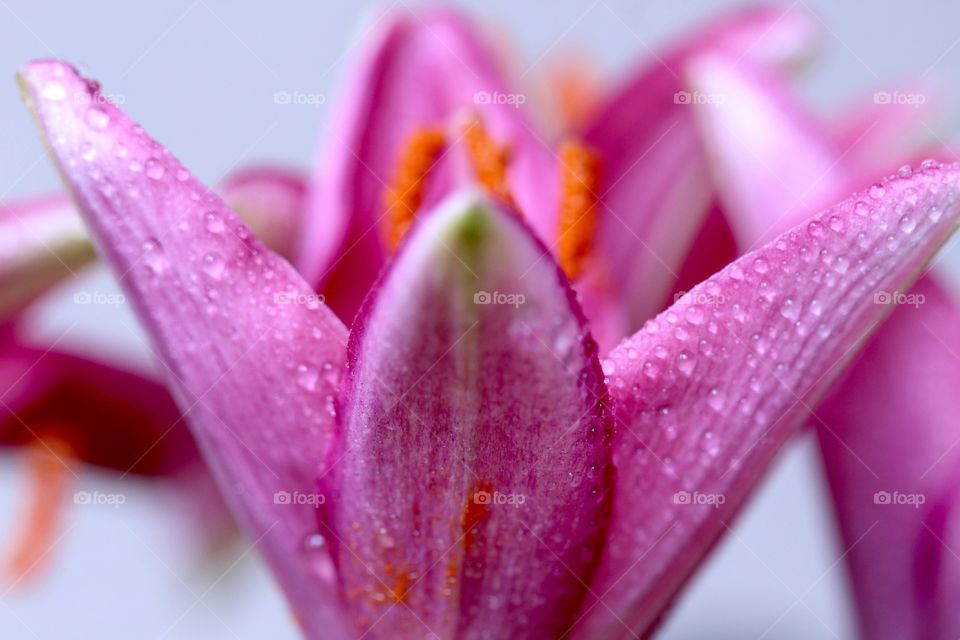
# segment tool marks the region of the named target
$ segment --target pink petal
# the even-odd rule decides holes
[[[712,55],[698,57],[687,66],[687,75],[692,90],[718,98],[718,104],[699,104],[694,107],[720,197],[726,210],[732,212],[731,221],[742,251],[763,244],[812,215],[838,197],[850,183],[840,149],[830,146],[825,130],[797,108],[797,101],[773,74],[745,65],[735,57]]]
[[[316,548],[316,509],[308,504],[288,504],[275,500],[275,491],[314,493],[315,467],[330,444],[332,421],[330,401],[344,356],[345,327],[320,303],[311,302],[312,290],[288,264],[263,247],[220,199],[189,174],[167,150],[149,138],[117,108],[99,98],[97,86],[60,61],[29,63],[20,76],[26,101],[32,107],[52,155],[93,234],[151,336],[170,375],[172,388],[237,516],[265,554],[310,637],[336,637],[342,631],[325,550]]]
[[[923,83],[913,81],[892,87],[879,88],[870,94],[860,95],[837,116],[831,134],[845,154],[845,162],[860,175],[879,175],[896,169],[907,158],[915,156],[919,149],[940,143],[937,133],[946,124],[943,106],[946,101],[942,91],[933,82]]]
[[[960,308],[931,278],[921,279],[865,349],[840,388],[831,393],[817,409],[817,423],[826,470],[835,499],[862,624],[863,638],[957,638],[960,630],[955,608],[960,594],[960,561],[953,553],[960,548],[960,532],[957,528],[958,474],[960,467],[960,432],[957,428],[957,391],[960,385]]]
[[[947,550],[960,541],[951,520],[956,503],[952,446],[957,443],[955,392],[947,391],[960,377],[960,361],[952,351],[960,351],[960,311],[931,277],[924,277],[910,291],[894,289],[884,292],[902,305],[882,327],[839,387],[817,408],[816,424],[844,538],[845,559],[850,563],[865,638],[957,637],[960,621],[950,617],[960,590],[960,562]],[[785,192],[806,192],[822,199],[842,191],[842,181],[863,161],[827,147],[824,133],[810,130],[784,90],[715,63],[698,69],[699,76],[751,106],[744,115],[711,110],[702,120],[713,135],[718,184],[742,245],[759,241],[771,219],[778,197],[786,198]],[[875,504],[874,496],[886,496],[928,500],[923,506]],[[775,168],[782,189],[765,187],[760,164]],[[826,176],[810,189],[804,181],[818,175]],[[763,135],[745,135],[760,129],[769,132]],[[879,126],[875,120],[862,134]]]
[[[68,198],[56,195],[0,204],[0,319],[6,319],[57,284],[78,271],[95,257],[84,228]]]
[[[758,64],[782,64],[809,48],[811,29],[807,19],[784,9],[761,9],[741,12],[692,36],[630,77],[629,81],[600,108],[592,125],[585,130],[585,140],[598,151],[603,163],[602,204],[597,241],[598,269],[617,285],[627,314],[622,324],[630,332],[663,307],[699,225],[712,201],[707,166],[682,75],[685,64],[692,57],[707,51],[725,51]],[[591,321],[597,315],[591,305],[584,308]],[[602,351],[614,344],[601,340]]]
[[[385,208],[384,196],[393,181],[403,143],[418,129],[443,126],[462,110],[478,113],[491,137],[512,148],[508,177],[513,195],[520,210],[541,233],[552,233],[557,204],[552,188],[557,182],[554,156],[531,132],[516,104],[498,103],[493,96],[519,96],[509,91],[484,44],[455,12],[435,11],[418,15],[398,11],[389,14],[376,28],[361,57],[349,73],[345,94],[332,128],[325,132],[325,151],[311,187],[309,223],[302,240],[298,261],[308,281],[324,287],[330,304],[342,318],[352,319],[387,256],[381,238]]]
[[[617,637],[649,630],[717,537],[781,445],[839,373],[855,348],[890,308],[874,302],[878,291],[906,290],[930,256],[957,226],[960,165],[949,165],[890,180],[825,211],[766,246],[743,257],[701,285],[614,351],[605,365],[618,434],[615,455],[618,477],[611,528],[603,559],[591,585],[591,595],[581,621],[579,638]]]
[[[305,222],[306,190],[305,177],[296,171],[274,166],[254,166],[228,174],[218,186],[218,192],[224,200],[265,245],[285,257],[290,258],[293,254]]]
[[[332,474],[323,483],[340,486],[333,519],[339,546],[338,562],[348,603],[367,638],[436,636],[470,638],[555,637],[568,626],[598,552],[605,527],[611,475],[604,393],[596,351],[566,280],[538,242],[518,220],[477,195],[451,199],[415,230],[361,314],[351,339],[351,371],[342,396],[343,450],[331,457]]]

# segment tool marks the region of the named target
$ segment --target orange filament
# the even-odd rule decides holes
[[[386,219],[386,241],[389,248],[394,251],[414,220],[417,211],[422,204],[425,178],[441,153],[445,140],[444,131],[434,128],[415,130],[401,149],[393,182],[385,193]]]
[[[561,148],[561,194],[557,253],[559,264],[570,279],[576,279],[582,272],[585,262],[592,250],[597,227],[597,210],[600,173],[600,162],[595,153],[580,142],[569,141]]]
[[[565,130],[575,130],[582,127],[596,111],[599,96],[603,93],[596,70],[589,62],[570,57],[556,62],[550,67],[548,79],[553,100],[557,107],[561,127]]]
[[[507,169],[510,153],[509,147],[498,143],[490,137],[479,118],[472,116],[464,126],[463,132],[472,165],[478,181],[482,186],[508,203],[513,204],[507,180]]]
[[[30,452],[28,471],[32,493],[28,500],[25,518],[5,560],[6,568],[15,583],[27,578],[38,569],[54,544],[54,535],[59,525],[64,496],[69,482],[70,471],[64,460],[70,453],[70,448],[64,441],[54,438],[46,438],[37,442]]]

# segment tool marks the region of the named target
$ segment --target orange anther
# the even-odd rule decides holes
[[[592,250],[597,227],[597,210],[600,173],[600,162],[595,153],[578,141],[569,141],[561,148],[561,193],[557,253],[559,264],[570,279],[576,279],[582,272],[585,260],[589,257]]]
[[[398,158],[397,167],[391,186],[386,190],[384,204],[387,209],[385,231],[387,245],[392,250],[396,248],[415,218],[416,213],[422,204],[425,178],[438,158],[445,143],[445,137],[442,130],[434,128],[418,129],[408,138],[402,147]]]
[[[471,117],[464,125],[463,133],[472,165],[479,183],[492,193],[509,203],[513,204],[507,179],[507,167],[509,160],[510,150],[508,146],[498,144],[487,132],[479,118]]]

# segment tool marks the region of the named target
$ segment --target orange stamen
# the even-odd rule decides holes
[[[445,137],[442,130],[434,128],[415,130],[401,149],[394,178],[392,184],[385,193],[386,219],[386,243],[391,250],[395,250],[400,241],[407,232],[423,202],[424,180],[439,156],[445,142]]]
[[[508,146],[498,144],[487,132],[479,118],[471,117],[464,125],[463,133],[474,171],[480,184],[491,192],[512,205],[513,201],[510,192],[506,173],[510,154],[510,150]]]
[[[37,572],[54,543],[54,535],[60,522],[64,496],[68,487],[70,470],[64,461],[70,454],[71,449],[64,441],[54,438],[46,438],[37,442],[29,453],[28,470],[32,494],[29,498],[23,523],[8,553],[5,565],[14,582],[19,582]]]
[[[463,541],[464,555],[469,556],[473,550],[477,539],[476,527],[489,515],[490,507],[489,503],[492,487],[489,482],[480,482],[475,485],[472,492],[468,493],[461,517],[461,529],[463,533]]]
[[[582,272],[585,260],[589,257],[592,250],[597,227],[597,210],[598,198],[597,193],[600,177],[600,163],[596,154],[582,143],[575,141],[569,141],[561,148],[561,195],[557,252],[559,264],[570,279],[576,279]]]

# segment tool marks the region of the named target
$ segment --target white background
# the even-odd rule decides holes
[[[390,3],[297,1],[268,3],[176,0],[161,3],[105,2],[40,3],[33,0],[0,0],[0,79],[0,144],[0,200],[56,189],[58,184],[20,102],[12,74],[30,58],[57,56],[82,65],[112,93],[124,96],[124,107],[202,179],[211,184],[227,171],[252,161],[273,160],[304,167],[311,163],[328,109],[277,105],[272,100],[276,90],[320,92],[331,100],[366,14]],[[91,474],[76,489],[122,491],[128,500],[121,508],[69,506],[62,537],[52,552],[50,569],[33,584],[10,591],[0,584],[0,638],[293,638],[297,635],[282,601],[257,559],[243,545],[200,563],[174,499],[150,488]],[[685,593],[660,636],[667,638],[849,638],[854,633],[839,542],[834,533],[812,438],[800,437],[786,451],[749,507]],[[814,13],[823,24],[822,54],[803,79],[810,102],[825,111],[840,105],[870,104],[873,89],[911,77],[956,83],[960,73],[960,5],[953,2],[902,3],[889,0],[862,3],[810,0],[792,3],[794,10]],[[565,51],[588,51],[609,78],[650,56],[648,51],[736,2],[630,2],[617,0],[529,2],[490,0],[469,5],[470,10],[512,38],[513,48],[504,47],[518,74],[534,80],[552,55]],[[140,349],[132,318],[107,309],[52,303],[37,321],[38,334],[67,336],[79,348],[115,353]],[[23,486],[21,461],[5,456],[0,459],[0,542],[8,538]],[[107,290],[108,277],[99,275],[96,287]]]

